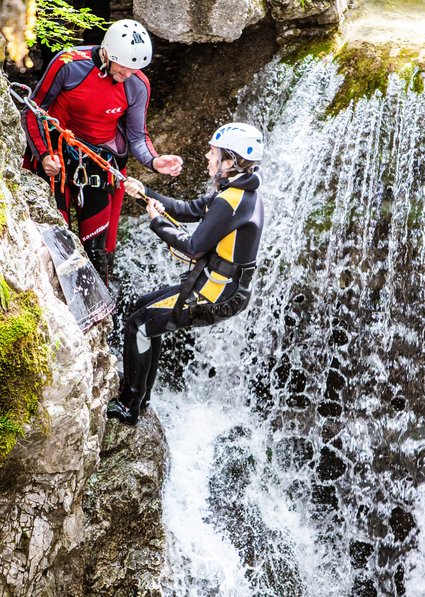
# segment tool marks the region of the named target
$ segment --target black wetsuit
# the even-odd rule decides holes
[[[180,222],[202,221],[191,236],[174,226],[161,215],[151,220],[150,228],[170,246],[182,252],[197,262],[194,269],[199,271],[194,275],[196,279],[163,288],[142,297],[136,302],[134,311],[126,322],[124,349],[124,386],[119,401],[138,413],[139,404],[147,405],[155,376],[160,351],[161,335],[167,331],[180,328],[210,325],[236,315],[246,308],[251,294],[251,283],[264,222],[263,204],[257,192],[262,180],[261,168],[256,167],[253,173],[243,173],[231,179],[223,179],[219,191],[192,201],[180,201],[154,193],[148,189],[146,194],[161,201],[167,213]],[[188,297],[179,310],[174,309],[181,293]]]

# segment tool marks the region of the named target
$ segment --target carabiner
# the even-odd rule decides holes
[[[30,97],[32,92],[30,87],[26,85],[22,84],[18,82],[11,82],[9,86],[9,92],[15,99],[21,103],[27,103]],[[23,90],[26,92],[26,96],[20,95],[13,89],[15,87],[21,89],[19,90]]]
[[[81,147],[78,150],[78,155],[79,163],[74,173],[73,180],[75,185],[81,188],[88,185],[89,180],[85,166],[83,164],[83,157]]]

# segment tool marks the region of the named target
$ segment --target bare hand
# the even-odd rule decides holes
[[[151,220],[160,215],[160,213],[156,207],[157,201],[153,199],[149,199],[149,201],[147,205],[146,210]]]
[[[164,174],[168,174],[172,176],[178,176],[181,172],[183,164],[183,160],[180,156],[172,155],[161,155],[153,160],[153,165],[154,169],[160,173]]]
[[[50,176],[55,176],[61,171],[61,166],[59,156],[55,154],[52,159],[51,155],[47,155],[43,158],[41,163],[44,170],[47,176],[52,177]]]
[[[153,207],[159,214],[163,215],[165,212],[164,206],[160,201],[156,199],[150,198],[150,203],[151,203]]]
[[[128,177],[124,184],[125,191],[131,196],[133,197],[137,197],[141,194],[145,195],[145,188],[143,184],[141,182],[134,178],[130,177]]]

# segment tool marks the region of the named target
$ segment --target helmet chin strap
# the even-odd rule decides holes
[[[222,153],[221,148],[217,148],[217,161],[218,169],[214,177],[217,182],[221,179],[222,175]]]
[[[106,78],[110,73],[109,69],[110,63],[109,58],[108,60],[107,54],[104,48],[101,48],[99,53],[102,63],[100,69],[101,73],[98,73],[99,78]]]
[[[244,172],[245,170],[237,164],[237,160],[236,156],[232,150],[226,149],[226,151],[230,156],[233,162],[230,168],[229,168],[224,171],[229,172],[234,170],[237,172]]]

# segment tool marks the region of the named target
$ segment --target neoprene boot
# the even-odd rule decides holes
[[[146,391],[142,401],[140,405],[140,411],[145,410],[148,406],[150,402],[151,393],[156,377],[161,348],[162,340],[162,336],[151,337],[151,345],[152,349],[151,358],[151,362],[146,384]]]
[[[107,418],[116,418],[121,422],[125,424],[133,426],[137,424],[138,419],[139,415],[139,408],[129,408],[124,405],[119,399],[120,398],[115,398],[108,403],[107,410]]]
[[[112,279],[111,278],[114,266],[115,257],[115,253],[116,252],[112,251],[106,253],[107,265],[107,270],[108,280]]]
[[[83,246],[88,256],[94,267],[99,274],[106,286],[108,285],[108,266],[107,253],[105,248],[106,230],[97,236],[86,241]]]
[[[107,413],[108,418],[116,418],[122,422],[131,425],[136,425],[140,412],[140,408],[146,394],[147,382],[152,361],[152,346],[151,339],[145,335],[145,325],[138,327],[136,338],[132,338],[124,345],[124,366],[126,373],[124,383],[119,397],[113,400],[108,404]]]

